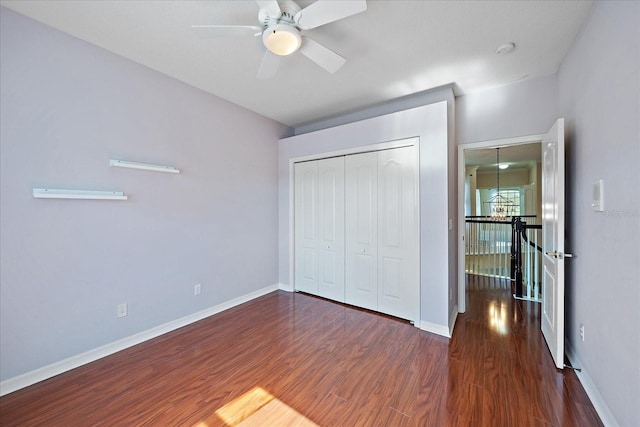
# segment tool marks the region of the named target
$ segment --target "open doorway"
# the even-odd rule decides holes
[[[525,292],[520,294],[533,301],[538,301],[540,297],[540,259],[536,249],[541,233],[533,227],[541,223],[541,134],[526,137],[466,144],[459,146],[458,158],[459,200],[459,228],[461,235],[459,249],[459,299],[458,304],[461,312],[465,311],[466,301],[469,284],[493,288],[510,288],[512,284],[514,247],[512,242],[513,222],[515,218],[531,228],[526,231],[529,241],[519,249],[526,271],[522,274],[526,287]]]
[[[466,312],[465,261],[465,159],[472,154],[472,150],[504,148],[540,142],[541,158],[541,177],[539,185],[542,195],[540,202],[542,214],[540,229],[542,233],[541,245],[532,245],[521,232],[524,228],[518,226],[518,220],[514,222],[514,234],[520,235],[520,239],[512,239],[517,244],[515,253],[519,255],[520,240],[525,240],[527,245],[534,246],[541,254],[543,274],[542,279],[541,304],[526,302],[527,307],[534,306],[532,311],[538,311],[540,316],[533,316],[531,320],[539,325],[557,369],[564,369],[564,268],[564,259],[574,256],[564,252],[565,228],[565,126],[564,119],[560,118],[553,125],[547,134],[542,135],[466,144],[458,146],[458,193],[459,197],[458,224],[460,232],[458,250],[458,262],[459,312]],[[517,287],[522,283],[518,280],[520,271],[515,274],[515,279],[511,281]],[[515,301],[506,293],[509,302]]]

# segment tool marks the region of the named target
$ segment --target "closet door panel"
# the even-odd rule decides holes
[[[400,259],[389,257],[381,257],[380,269],[381,275],[380,274],[381,296],[384,298],[393,298],[397,300],[401,298],[401,292],[402,270],[403,264]]]
[[[295,289],[314,294],[318,293],[318,246],[319,242],[317,217],[318,211],[318,161],[295,163],[294,202],[294,224],[295,244],[294,265]]]
[[[345,222],[344,157],[336,157],[318,161],[319,193],[319,216],[318,220],[319,226],[319,270],[318,295],[323,297],[341,302],[345,302],[345,289],[344,285],[345,269]]]
[[[416,169],[414,147],[405,147],[379,152],[378,159],[378,249],[379,259],[378,282],[378,311],[406,319],[416,319],[417,314],[418,280],[417,269],[418,251],[417,202]]]
[[[365,308],[376,310],[378,289],[377,276],[377,235],[378,231],[377,224],[378,207],[377,196],[377,182],[378,168],[377,153],[373,152],[347,156],[345,160],[346,182],[346,272],[345,295],[346,303]]]

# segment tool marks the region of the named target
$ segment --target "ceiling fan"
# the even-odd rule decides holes
[[[281,56],[286,56],[299,51],[318,65],[330,73],[335,73],[346,62],[344,58],[321,44],[301,34],[301,31],[315,28],[350,16],[365,11],[367,7],[366,0],[320,0],[302,9],[292,0],[255,0],[259,7],[258,20],[261,26],[225,25],[191,25],[192,30],[199,36],[205,38],[229,36],[262,36],[263,45],[267,48],[257,74],[257,79],[265,79],[272,78],[276,74]]]

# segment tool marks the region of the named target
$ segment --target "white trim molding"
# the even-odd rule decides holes
[[[449,327],[445,325],[436,324],[434,323],[422,320],[420,323],[420,329],[422,330],[449,338],[451,337]]]
[[[458,235],[457,240],[458,262],[457,270],[458,292],[458,306],[461,313],[466,312],[466,304],[465,297],[466,293],[465,280],[465,244],[464,240],[465,226],[465,205],[464,201],[465,193],[465,150],[470,150],[503,147],[538,142],[542,140],[544,134],[535,134],[526,136],[507,138],[503,139],[472,142],[458,144],[457,149],[458,169],[457,173],[458,189]]]
[[[456,322],[458,314],[458,307],[459,306],[455,305],[452,311],[449,322],[449,337],[452,337]]]
[[[281,283],[278,283],[278,289],[288,292],[294,292],[293,286]]]
[[[575,368],[580,368],[580,371],[574,370],[577,376],[584,389],[605,427],[618,427],[620,426],[604,401],[596,386],[591,379],[588,373],[583,366],[581,361],[571,346],[568,340],[565,340],[565,352],[571,364]]]
[[[144,342],[224,311],[277,290],[279,289],[279,285],[275,284],[192,314],[102,346],[26,373],[0,382],[0,397],[68,371]]]

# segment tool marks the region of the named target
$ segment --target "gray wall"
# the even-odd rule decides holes
[[[558,74],[560,114],[566,118],[569,136],[567,163],[568,247],[577,256],[568,263],[566,332],[570,346],[619,424],[623,426],[640,426],[640,178],[640,2],[595,2],[589,17],[564,61]],[[604,179],[605,197],[605,212],[596,213],[591,210],[592,186],[597,179]],[[580,341],[579,324],[585,324],[585,342]]]
[[[557,80],[555,75],[520,82],[470,94],[456,98],[456,137],[458,144],[484,141],[546,133],[558,117],[557,94]]]
[[[277,221],[278,179],[277,140],[286,132],[286,127],[1,7],[0,202],[0,369],[2,381],[277,283],[278,249]],[[86,201],[33,199],[30,190],[37,187],[122,190],[131,196],[128,201]],[[184,172],[178,175],[110,168],[110,158],[174,165]],[[129,316],[117,320],[115,307],[124,300],[129,302]],[[202,296],[193,296],[194,284],[202,282]]]
[[[510,169],[500,171],[499,178],[500,186],[501,188],[514,187],[518,187],[530,184],[530,170],[522,168],[518,169]],[[498,183],[498,178],[495,171],[484,171],[480,172],[476,172],[476,188],[481,189],[495,188]]]

